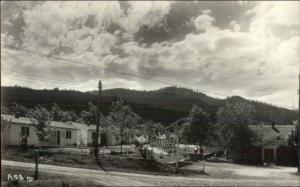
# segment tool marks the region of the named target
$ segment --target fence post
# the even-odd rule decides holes
[[[148,160],[148,145],[147,143],[146,150],[146,160]]]
[[[37,180],[38,178],[38,169],[39,155],[39,150],[35,150],[34,154],[35,156],[35,171],[34,180]]]
[[[203,150],[202,154],[203,166],[203,173],[205,173],[205,161],[204,150],[204,146],[203,149],[201,150]]]
[[[178,173],[179,167],[179,163],[178,158],[179,160],[178,155],[178,151],[179,143],[178,138],[177,136],[176,143],[176,170]]]

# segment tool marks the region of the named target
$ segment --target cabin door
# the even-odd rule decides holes
[[[57,145],[60,145],[60,131],[56,131],[56,135]]]
[[[101,133],[101,144],[100,142],[101,146],[107,146],[107,137],[106,133]]]
[[[264,161],[269,162],[274,162],[274,150],[269,148],[268,149],[264,149]]]

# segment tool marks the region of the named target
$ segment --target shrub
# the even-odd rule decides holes
[[[23,151],[27,151],[28,147],[28,139],[27,141],[28,137],[26,136],[22,136],[21,139],[21,144],[20,144],[22,152]]]
[[[147,148],[139,148],[139,151],[142,158],[147,159]],[[148,160],[154,160],[154,156],[153,152],[148,150]]]

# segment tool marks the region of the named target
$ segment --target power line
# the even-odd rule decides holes
[[[96,86],[97,85],[89,85],[75,86],[71,86],[67,84],[63,84],[48,82],[50,81],[40,80],[35,78],[23,77],[23,78],[33,81],[41,82],[42,83],[46,83],[50,85],[48,86],[56,86],[58,85],[71,88],[77,87],[75,88],[92,88]],[[8,74],[5,76],[13,76],[9,78],[11,78],[18,81],[24,82],[24,79],[20,79],[20,77],[15,75]]]
[[[209,66],[208,69],[223,69],[230,70],[230,72],[237,73],[235,72],[239,71],[240,73],[241,69],[237,69],[232,67],[224,67],[226,66],[215,67]],[[51,55],[51,52],[49,55],[43,54],[30,50],[28,50],[24,48],[21,48],[26,51],[35,53],[39,55],[43,55],[48,58],[50,57],[55,58],[61,60],[70,60],[68,59],[67,59]],[[275,78],[289,78],[293,79],[297,78],[298,75],[295,74],[294,76],[288,75],[290,76],[275,76],[273,75],[267,78],[266,76],[260,78],[267,79],[271,79],[273,80]],[[42,44],[49,47],[58,47],[60,46],[48,44]],[[28,43],[32,45],[30,46],[34,46],[37,44],[32,42],[26,41],[23,43]],[[21,49],[13,46],[6,45],[6,47],[12,48],[15,49],[19,49],[19,50]],[[98,53],[91,51],[88,52],[96,55],[100,55]],[[17,41],[16,39],[12,38],[11,38],[12,40]],[[251,79],[255,79],[256,78],[252,76]],[[238,71],[232,71],[233,69],[237,70]],[[262,80],[259,78],[257,78],[257,80]],[[85,65],[89,65],[91,64],[86,64],[85,62]],[[157,76],[161,76],[159,75],[154,75]],[[169,64],[171,63],[167,63],[165,64]],[[221,59],[218,57],[217,57],[217,58]],[[106,70],[109,71],[111,70]],[[242,71],[245,72],[247,71]],[[179,79],[182,80],[184,79]],[[185,80],[187,80],[186,78]],[[195,81],[194,79],[193,81]]]
[[[31,74],[22,72],[9,69],[3,68],[1,69],[4,69],[4,73],[9,73],[7,72],[16,73],[19,75],[21,75],[19,74],[23,75],[35,78],[35,79],[44,80],[48,82],[52,81],[53,83],[64,84],[83,84],[81,80],[81,82],[65,81],[60,80],[56,79],[44,78],[45,79],[41,78],[40,78]]]
[[[67,64],[71,64],[74,65],[74,63],[80,65],[91,66],[89,67],[103,68],[98,66],[97,66],[93,64],[86,63],[82,63],[78,61],[64,58],[51,56],[50,58],[48,55],[43,54],[28,50],[18,49],[17,50],[29,52],[32,52],[44,57],[51,59],[51,58],[59,60],[63,60],[62,61],[61,62],[61,63],[65,63],[66,62],[62,62],[63,61],[65,61],[70,62]],[[167,82],[162,80],[158,80],[148,79],[153,77],[149,76],[136,74],[125,72],[112,70],[108,69],[104,69],[103,71],[106,71],[118,74],[122,74],[123,75],[136,77],[150,81],[158,82],[166,84],[171,84]],[[16,49],[15,47],[14,49]],[[16,55],[15,53],[14,55]]]
[[[164,77],[159,79],[153,79],[153,76],[147,75],[135,74],[126,72],[111,70],[106,68],[104,71],[113,72],[111,73],[121,74],[127,76],[131,76],[140,78],[146,80],[150,81],[157,82],[169,85],[175,85],[169,81],[173,80],[171,80]],[[52,56],[50,57],[47,55],[35,52],[30,50],[18,49],[16,50],[19,50],[28,52],[32,52],[41,56],[43,56],[47,58],[53,58],[58,60],[62,60],[59,62],[63,63],[67,62],[69,64],[77,64],[86,66],[95,67],[99,68],[100,67],[93,64],[86,63],[82,63],[76,60],[67,59],[65,58]],[[261,87],[237,86],[232,86],[224,85],[224,83],[219,83],[213,82],[215,83],[209,82],[212,84],[217,86],[215,87],[228,88],[233,88],[235,89],[239,87],[243,87],[248,89],[253,90],[259,91],[265,89],[265,87]],[[189,83],[185,82],[185,84],[195,85],[194,81],[195,82],[199,80],[193,80],[173,77],[173,79],[182,81],[183,80],[191,82],[192,83]]]
[[[116,71],[107,69],[103,70],[106,71],[108,71],[114,73],[126,75],[141,78],[150,81],[162,83],[169,85],[175,86],[174,85],[174,83],[171,83],[164,80],[156,80],[151,76],[136,74],[125,72]],[[96,68],[100,67],[93,64],[83,63],[82,63],[78,61],[59,57],[50,56],[43,54],[30,50],[25,49],[21,49],[13,47],[13,49],[19,50],[22,51],[30,52],[36,54],[40,56],[43,56],[47,58],[52,58],[60,60],[69,62],[73,64],[75,63],[81,65],[89,66],[94,67],[98,67]],[[219,94],[215,92],[207,91],[208,90],[197,89],[200,90],[202,92],[211,93],[209,94],[218,95],[224,97],[228,97],[222,94]],[[226,86],[222,86],[225,87],[232,88],[234,87]],[[56,79],[55,81],[57,81]],[[234,88],[236,88],[235,86]],[[260,87],[259,89],[261,89]]]

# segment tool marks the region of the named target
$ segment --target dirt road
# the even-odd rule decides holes
[[[224,179],[220,178],[211,178],[208,176],[204,177],[200,176],[195,177],[175,176],[166,176],[152,175],[138,174],[118,172],[113,172],[105,173],[104,171],[98,170],[84,169],[78,168],[55,166],[51,165],[47,165],[39,164],[39,171],[45,172],[64,175],[69,178],[79,178],[88,180],[92,180],[97,183],[110,186],[300,186],[299,176],[291,177],[287,179],[276,178],[264,179],[238,179],[228,178]],[[33,169],[35,164],[29,163],[2,160],[2,166],[11,166],[29,168]]]

